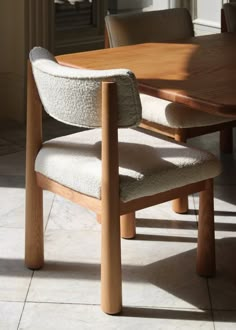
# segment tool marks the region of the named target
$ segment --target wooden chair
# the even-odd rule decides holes
[[[220,147],[223,152],[232,152],[232,127],[236,126],[236,121],[231,119],[206,113],[191,109],[187,106],[182,105],[175,102],[171,102],[147,95],[141,93],[142,113],[142,118],[141,127],[157,132],[170,137],[177,141],[186,143],[187,139],[217,131],[220,131]],[[181,8],[135,13],[129,13],[105,16],[106,30],[106,47],[115,47],[150,42],[181,42],[182,40],[190,38],[194,36],[193,26],[191,17],[187,9]],[[188,209],[188,199],[187,196],[173,201],[173,208],[176,213],[186,213]]]
[[[42,190],[47,190],[60,195],[94,211],[102,218],[101,231],[102,248],[101,255],[101,305],[104,312],[111,314],[119,313],[122,305],[122,293],[120,235],[124,237],[133,237],[135,233],[135,225],[133,215],[136,210],[148,207],[187,194],[200,191],[200,200],[197,259],[197,273],[203,276],[212,276],[215,272],[213,191],[213,178],[220,173],[220,162],[209,153],[172,142],[165,138],[161,139],[154,134],[141,129],[127,128],[138,125],[141,117],[141,106],[135,77],[130,71],[123,69],[95,71],[71,68],[59,65],[54,58],[47,50],[37,47],[30,52],[30,61],[28,73],[27,131],[26,198],[26,235],[25,264],[31,269],[40,269],[44,264]],[[42,107],[54,118],[65,123],[90,129],[66,136],[59,137],[42,143]]]

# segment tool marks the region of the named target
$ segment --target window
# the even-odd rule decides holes
[[[96,0],[54,0],[55,6],[55,53],[57,54],[103,48],[104,46],[104,17],[106,13],[106,9],[104,3],[106,1]]]

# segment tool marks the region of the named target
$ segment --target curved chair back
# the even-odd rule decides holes
[[[226,25],[227,29],[227,32],[236,32],[236,3],[226,3],[228,4],[224,4],[223,8],[224,12]]]
[[[191,16],[188,10],[184,8],[171,9],[154,11],[120,14],[116,15],[110,15],[105,17],[105,20],[107,31],[110,47],[115,47],[135,44],[149,42],[161,42],[176,41],[194,36],[193,26]]]
[[[118,117],[118,127],[128,127],[135,126],[140,122],[141,116],[141,105],[135,76],[132,72],[126,69],[98,70],[77,69],[63,66],[58,64],[54,56],[45,49],[40,47],[35,47],[30,53],[30,59],[32,66],[34,78],[36,83],[40,98],[45,110],[49,115],[62,122],[73,125],[83,127],[101,127],[101,86],[102,81],[113,81],[117,83]]]

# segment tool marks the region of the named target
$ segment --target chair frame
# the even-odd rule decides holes
[[[196,192],[200,192],[197,259],[196,266],[197,273],[202,276],[213,276],[215,272],[215,249],[214,226],[213,191],[213,178],[154,195],[125,202],[120,201],[119,195],[118,148],[117,117],[116,82],[102,82],[102,195],[101,200],[87,196],[66,187],[38,173],[34,169],[35,159],[42,145],[42,106],[32,72],[31,64],[29,62],[28,67],[27,100],[27,130],[26,161],[26,223],[25,246],[25,263],[28,268],[38,270],[44,265],[43,212],[42,190],[48,190],[90,209],[101,217],[102,244],[101,255],[101,307],[104,312],[110,314],[116,314],[120,312],[122,307],[122,288],[120,236],[127,237],[132,236],[135,231],[135,222],[134,215],[136,210],[144,208]]]

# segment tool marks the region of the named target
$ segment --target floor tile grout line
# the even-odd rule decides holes
[[[213,329],[215,330],[215,323],[214,316],[213,307],[211,295],[209,282],[209,278],[206,279],[207,283],[207,289],[209,298],[210,306],[210,311],[213,325]]]
[[[33,279],[34,273],[34,271],[32,271],[32,273],[30,281],[26,294],[22,310],[19,320],[17,327],[17,330],[18,330],[21,322],[22,318],[25,308],[27,300],[27,299],[31,285]]]
[[[177,308],[169,307],[159,307],[155,305],[142,305],[138,306],[128,305],[123,305],[123,309],[125,310],[127,308],[132,308],[136,309],[143,308],[150,309],[150,308],[159,310],[172,311],[194,311],[211,312],[211,309],[209,308],[197,308],[199,307],[193,308],[187,308],[175,307]],[[100,303],[89,303],[69,302],[65,302],[45,301],[36,301],[28,300],[24,302],[26,303],[37,304],[44,304],[61,305],[65,305],[84,306],[95,306],[100,307]],[[234,312],[234,310],[231,311]],[[227,311],[229,310],[224,310]]]
[[[26,295],[23,306],[21,314],[19,320],[17,327],[17,330],[19,329],[22,318],[25,308],[27,301],[28,296],[30,289],[31,285],[34,275],[35,271],[32,271],[32,273],[30,281]],[[48,217],[44,231],[45,234],[46,230],[49,220],[53,204],[55,198],[55,194],[54,194],[52,202],[48,216]]]
[[[47,301],[36,301],[28,300],[24,303],[39,304],[44,304],[48,305],[46,304],[59,305],[73,305],[78,306],[76,305],[81,306],[95,306],[99,307],[100,305],[99,303],[95,304],[96,303],[80,303],[74,302],[76,303],[70,302],[63,302]]]
[[[15,303],[20,304],[24,303],[41,304],[46,304],[65,305],[69,305],[90,306],[100,306],[99,302],[98,304],[93,303],[65,302],[45,301],[39,301],[27,300],[22,301],[18,300],[4,300],[0,299],[0,303]],[[152,308],[164,310],[177,311],[191,311],[200,310],[206,312],[211,312],[211,308],[198,308],[200,307],[192,308],[187,308],[175,307],[177,308],[171,307],[160,307],[152,305],[151,306],[147,305],[135,306],[128,305],[124,305],[123,308],[131,308],[129,307],[136,308]],[[217,309],[212,309],[213,312],[224,312],[235,313],[236,309],[222,308],[215,308]]]
[[[13,300],[0,300],[0,303],[17,303],[22,304],[22,303],[43,304],[53,304],[57,305],[58,304],[67,305],[96,306],[100,306],[99,302],[98,304],[93,303],[65,302],[45,301],[37,301],[29,300],[25,301]],[[210,312],[212,308],[201,308],[197,307],[195,308],[187,308],[175,307],[177,308],[171,307],[160,307],[152,305],[151,306],[147,305],[134,306],[128,305],[124,305],[123,308],[131,308],[129,307],[136,308],[152,308],[165,310],[176,311],[184,311],[182,310],[189,311],[193,311],[197,310],[198,311],[200,310],[205,312],[206,311]],[[235,313],[236,309],[228,309],[220,308],[218,309],[212,309],[213,312],[230,312]]]
[[[53,206],[56,196],[54,193],[53,197],[52,202],[48,215],[44,231],[44,235],[45,234],[48,226],[52,210]]]

